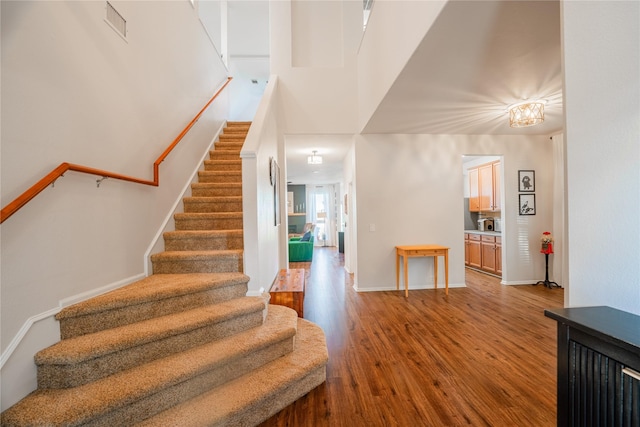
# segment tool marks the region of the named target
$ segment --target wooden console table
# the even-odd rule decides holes
[[[280,305],[288,307],[293,309],[297,312],[299,317],[303,318],[303,307],[305,291],[305,269],[282,269],[275,281],[270,290],[270,304]]]
[[[445,294],[448,295],[448,247],[436,245],[414,245],[412,246],[396,246],[396,289],[399,290],[400,266],[400,257],[402,256],[404,260],[403,262],[404,274],[405,297],[408,297],[408,257],[425,257],[429,256],[433,257],[434,265],[434,285],[437,290],[438,265],[437,256],[444,256],[445,274]]]

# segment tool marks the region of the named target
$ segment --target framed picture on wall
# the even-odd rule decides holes
[[[271,181],[272,181],[274,198],[274,225],[276,226],[280,225],[281,221],[280,198],[280,182],[279,184],[280,176],[280,171],[279,166],[275,160],[272,160],[272,172],[273,170]]]
[[[535,192],[535,170],[519,170],[518,173],[519,188],[519,192]]]
[[[519,194],[519,215],[536,215],[535,194]]]
[[[277,163],[275,159],[276,158],[270,157],[269,162],[269,170],[270,184],[275,187],[276,181],[276,173]]]

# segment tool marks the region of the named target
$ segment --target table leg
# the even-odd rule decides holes
[[[399,290],[399,280],[400,274],[399,270],[400,266],[400,260],[399,262],[400,256],[396,250],[396,290]]]
[[[408,297],[408,256],[405,254],[403,257],[404,275],[405,295],[405,297]]]
[[[448,295],[448,250],[446,250],[444,255],[445,267],[445,294]]]
[[[436,255],[433,256],[434,266],[434,288],[437,289],[437,285],[438,269],[438,256]]]

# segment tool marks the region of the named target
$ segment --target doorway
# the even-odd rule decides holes
[[[307,220],[315,225],[315,237],[314,241],[316,246],[337,246],[337,221],[338,217],[337,206],[337,186],[332,183],[327,185],[307,185],[306,196],[307,194]]]
[[[505,274],[507,265],[503,262],[506,251],[506,240],[502,237],[505,228],[503,222],[504,201],[503,157],[499,155],[462,155],[463,180],[464,184],[463,199],[464,234],[465,238],[464,247],[465,253],[464,262],[466,267],[488,274],[502,278]]]

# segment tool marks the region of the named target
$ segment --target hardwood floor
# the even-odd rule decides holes
[[[330,358],[325,383],[263,423],[261,427],[282,426],[534,426],[556,426],[556,322],[543,316],[543,309],[563,306],[563,290],[534,286],[502,286],[498,279],[470,270],[466,272],[467,288],[451,288],[447,297],[442,290],[411,290],[407,299],[401,291],[358,293],[352,287],[352,279],[343,268],[343,255],[328,247],[314,249],[313,263],[291,263],[290,268],[305,268],[309,275],[305,299],[305,318],[319,324],[325,331]]]

